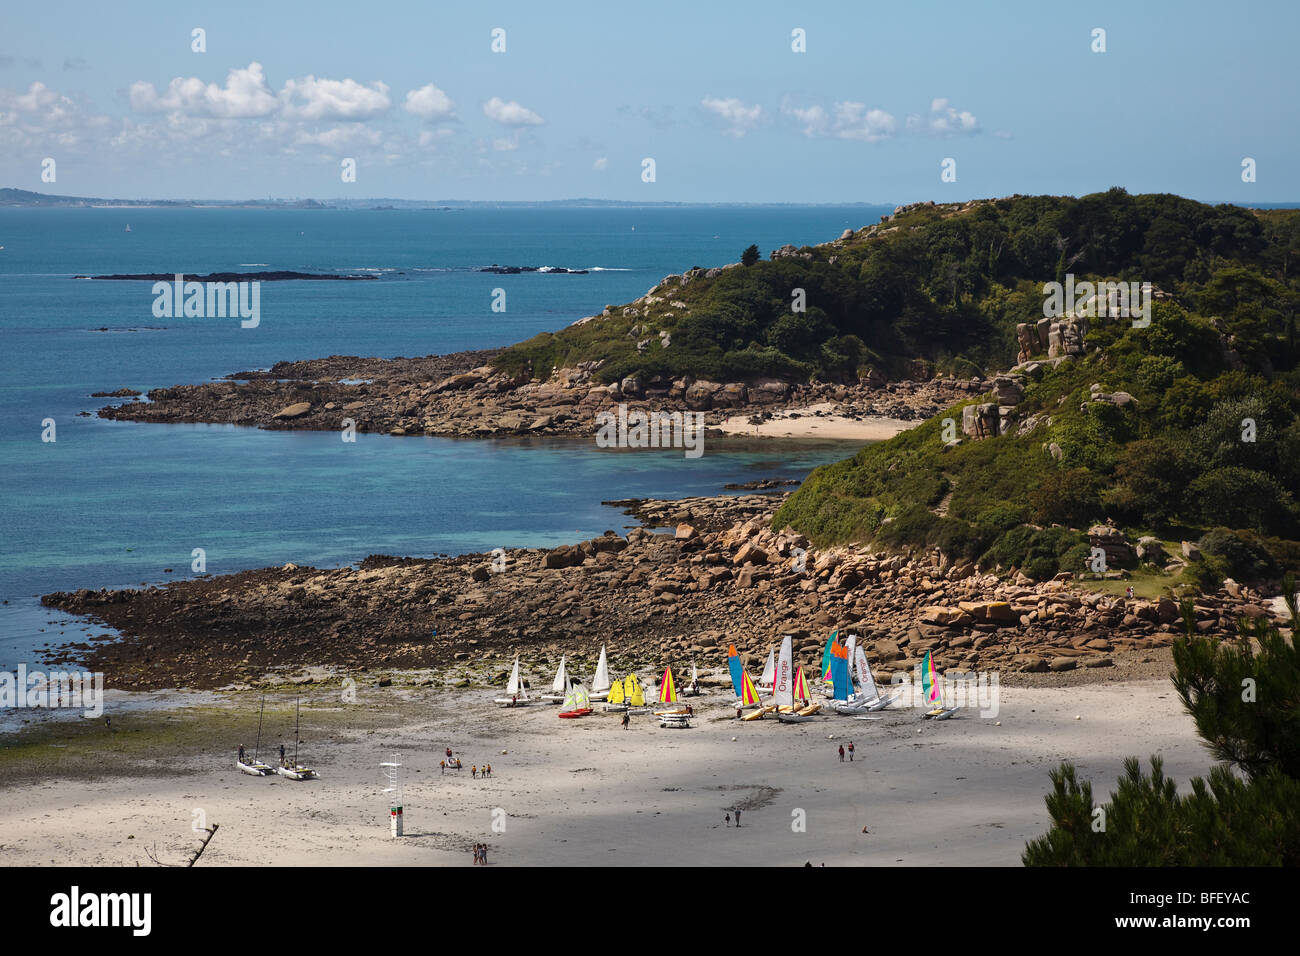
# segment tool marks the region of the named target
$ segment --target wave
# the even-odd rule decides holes
[[[243,267],[268,267],[268,263],[262,263],[259,262],[255,263],[240,263],[236,265]]]

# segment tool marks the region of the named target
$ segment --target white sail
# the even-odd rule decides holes
[[[855,658],[859,696],[869,700],[879,697],[879,691],[872,675],[871,670],[864,651],[861,647],[857,647]]]
[[[520,682],[520,678],[519,661],[518,656],[516,656],[506,690],[507,695],[512,696],[518,695],[521,689]]]
[[[562,694],[566,692],[568,680],[565,665],[565,657],[562,656],[551,690],[555,694]]]
[[[780,654],[776,661],[773,688],[774,703],[778,706],[794,706],[793,686],[795,678],[793,666],[792,641],[790,635],[785,635],[782,641]]]
[[[772,686],[775,673],[775,650],[770,648],[768,660],[760,677],[758,683],[764,686]]]
[[[592,685],[592,693],[599,694],[607,692],[611,686],[608,669],[608,665],[605,646],[602,645],[600,655]]]

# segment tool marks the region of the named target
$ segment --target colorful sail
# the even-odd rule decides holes
[[[832,684],[831,665],[831,651],[832,647],[837,641],[838,629],[833,631],[824,648],[821,663],[820,672],[823,683],[828,684]]]
[[[742,687],[739,695],[742,705],[746,706],[751,705],[758,705],[760,702],[758,690],[747,671],[742,671]]]
[[[928,704],[939,706],[943,704],[937,676],[932,659],[931,652],[927,651],[924,656],[922,664],[922,674],[923,700]]]
[[[797,668],[794,689],[794,696],[796,700],[807,702],[811,701],[811,695],[805,677],[802,665]]]
[[[670,666],[666,668],[661,681],[659,700],[660,703],[676,703],[678,700],[677,690]]]
[[[729,645],[728,660],[728,666],[730,674],[737,697],[743,698],[743,678],[744,672],[740,657],[734,644]]]
[[[849,672],[849,661],[847,648],[837,642],[832,649],[831,667],[833,686],[833,698],[837,700],[848,700],[852,692],[852,687]]]

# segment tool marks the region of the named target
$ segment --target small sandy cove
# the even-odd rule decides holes
[[[213,708],[118,713],[110,737],[100,722],[82,721],[78,743],[57,743],[58,733],[0,776],[0,855],[7,865],[150,865],[146,847],[167,862],[180,862],[197,839],[190,829],[198,811],[221,828],[198,865],[471,865],[471,845],[487,843],[490,865],[1017,865],[1026,840],[1045,831],[1048,771],[1064,759],[1074,760],[1101,800],[1110,796],[1125,756],[1159,753],[1181,788],[1212,765],[1166,679],[1057,688],[1003,688],[996,719],[968,710],[947,722],[922,721],[915,710],[891,712],[872,722],[834,716],[799,725],[735,720],[731,694],[717,691],[693,701],[698,718],[691,730],[663,730],[651,715],[633,717],[628,731],[613,714],[559,721],[554,705],[498,710],[484,691],[361,687],[355,703],[340,703],[338,691],[319,687],[303,698],[301,759],[322,775],[310,782],[241,775],[233,766],[236,747],[257,717],[257,698],[232,693]],[[397,753],[404,764],[405,837],[393,840],[379,763]],[[288,728],[282,737],[263,735],[262,756],[271,760],[279,740],[292,739],[292,695],[267,703],[267,725]],[[89,746],[89,765],[46,763],[62,747]],[[440,776],[439,762],[447,745],[462,756],[465,770]],[[163,723],[188,731],[181,744],[157,728]],[[492,777],[473,780],[469,767],[491,762]],[[855,742],[855,760],[841,764],[837,748]]]
[[[833,403],[823,403],[805,407],[775,412],[772,418],[756,425],[749,422],[750,413],[732,416],[725,419],[716,427],[726,435],[780,438],[801,438],[860,441],[869,442],[887,439],[919,423],[881,417],[851,418],[832,414]]]

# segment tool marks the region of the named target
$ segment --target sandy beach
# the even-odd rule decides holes
[[[221,828],[199,865],[471,865],[469,847],[486,841],[491,865],[1017,865],[1025,842],[1046,829],[1047,772],[1065,758],[1074,761],[1102,800],[1114,786],[1125,756],[1159,753],[1181,788],[1212,765],[1166,679],[1063,687],[1003,687],[996,719],[971,710],[943,723],[921,721],[916,710],[889,712],[873,722],[834,716],[801,725],[736,721],[729,692],[710,691],[694,703],[698,718],[691,730],[666,731],[649,715],[635,717],[625,732],[614,714],[559,722],[554,706],[496,709],[490,691],[362,686],[354,703],[342,703],[337,689],[316,688],[303,698],[302,759],[322,775],[310,783],[242,775],[232,766],[237,743],[253,744],[258,698],[228,693],[214,708],[120,713],[110,734],[98,721],[51,722],[7,742],[0,792],[0,852],[8,865],[151,865],[146,847],[164,861],[181,862],[198,838],[190,829],[197,815]],[[379,763],[396,753],[405,767],[405,837],[392,840]],[[292,693],[268,698],[263,757],[292,735]],[[439,761],[446,745],[463,756],[464,771],[439,775]],[[856,760],[840,764],[836,748],[853,740]],[[470,765],[492,763],[491,778],[471,779]],[[725,826],[724,813],[742,808],[742,828]]]
[[[750,423],[751,413],[729,416],[716,427],[726,435],[800,439],[807,438],[860,441],[864,442],[885,440],[920,423],[884,417],[872,416],[853,418],[833,413],[834,403],[824,402],[804,407],[773,412],[772,417],[759,424]]]

